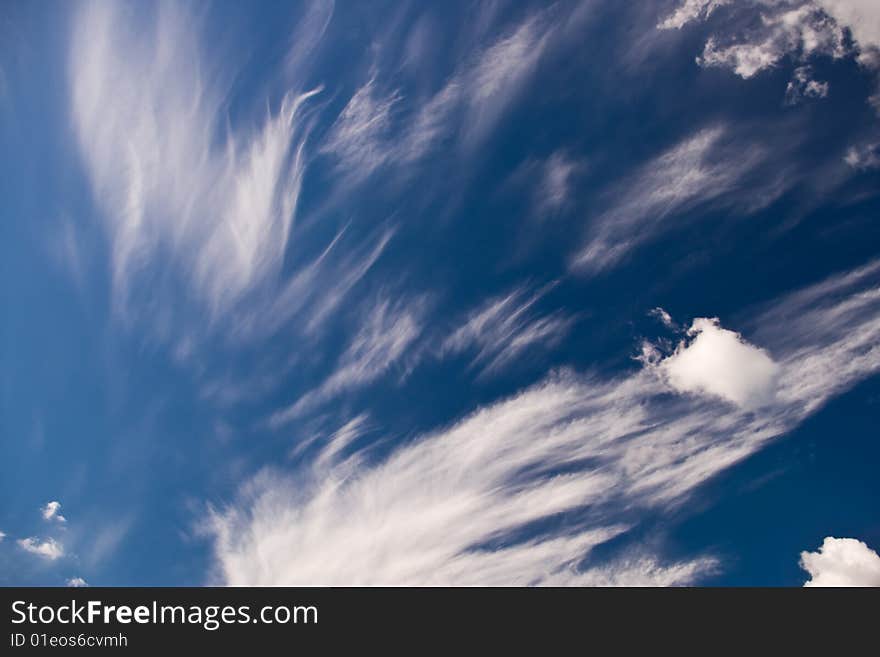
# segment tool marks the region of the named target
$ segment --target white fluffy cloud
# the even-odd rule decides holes
[[[852,587],[857,586],[880,587],[880,556],[863,542],[852,538],[842,538],[826,537],[817,552],[805,551],[801,553],[800,566],[812,576],[804,585],[810,587]]]
[[[781,368],[765,351],[748,343],[737,333],[722,327],[716,318],[696,318],[688,331],[689,339],[680,343],[674,354],[662,361],[660,368],[676,391],[715,395],[744,408],[754,408],[769,404],[774,400]]]
[[[720,4],[728,4],[736,10],[759,14],[760,20],[744,30],[740,22],[728,31],[722,24],[707,41],[698,62],[701,66],[718,66],[728,68],[743,78],[750,78],[777,65],[788,55],[803,63],[816,54],[839,58],[853,53],[846,42],[845,33],[848,29],[855,43],[855,53],[860,64],[869,68],[880,70],[880,4],[874,0],[741,0],[737,2],[714,2],[710,0],[685,0],[674,12],[658,24],[660,29],[681,28],[691,22],[706,19]],[[827,94],[827,82],[806,82],[805,93],[820,98]],[[879,98],[875,96],[870,100],[876,104]]]
[[[817,4],[821,7],[840,24],[849,28],[856,43],[862,49],[861,58],[865,63],[875,63],[869,50],[880,48],[880,4],[874,0],[816,0]]]
[[[74,577],[66,580],[66,586],[71,587],[87,587],[88,583],[84,579],[80,577]]]
[[[535,192],[536,210],[541,216],[552,215],[558,212],[568,204],[573,188],[573,179],[576,173],[582,168],[582,164],[571,159],[562,152],[557,150],[542,164],[542,169]]]
[[[42,541],[34,537],[29,537],[18,540],[18,545],[25,551],[42,557],[52,561],[56,560],[64,555],[64,550],[63,545],[52,538],[48,538]]]
[[[819,53],[839,58],[847,54],[842,27],[821,12],[814,5],[808,4],[793,8],[789,5],[780,4],[764,9],[760,26],[740,40],[731,41],[728,36],[712,37],[707,41],[702,55],[697,62],[704,66],[721,66],[730,68],[738,75],[747,79],[766,69],[773,67],[786,55],[794,54],[803,59]]]
[[[673,12],[658,24],[658,28],[663,29],[679,29],[692,21],[699,19],[704,19],[711,15],[716,9],[729,3],[732,0],[684,0],[682,4]]]
[[[747,409],[715,399],[720,396],[751,403],[757,395],[747,383],[723,381],[731,354],[757,363],[752,370],[765,377],[768,357],[708,319],[688,348],[708,336],[709,360],[722,368],[698,368],[698,378],[712,395],[669,394],[669,384],[652,366],[616,379],[559,372],[513,396],[477,410],[457,422],[407,441],[379,459],[367,449],[340,451],[334,441],[293,475],[267,469],[242,489],[236,504],[212,512],[208,530],[213,535],[218,580],[228,584],[257,585],[357,584],[518,584],[691,583],[720,566],[709,554],[669,564],[652,554],[618,556],[609,563],[593,562],[593,548],[637,526],[642,515],[680,509],[702,483],[793,428],[832,396],[880,369],[880,261],[782,299],[755,317],[756,333],[773,351],[778,368],[778,382],[772,404]],[[563,514],[578,520],[563,524],[552,522]]]
[[[48,521],[54,521],[62,523],[66,522],[66,518],[60,514],[61,504],[57,501],[50,501],[40,510],[43,518]]]

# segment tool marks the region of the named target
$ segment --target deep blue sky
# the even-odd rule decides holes
[[[880,371],[880,12],[857,0],[617,3],[584,2],[158,3],[0,2],[0,286],[3,302],[0,405],[0,584],[193,585],[208,583],[349,584],[652,584],[795,585],[839,573],[830,555],[808,574],[799,558],[833,536],[871,567],[879,546]]]

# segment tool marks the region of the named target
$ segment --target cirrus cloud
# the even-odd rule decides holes
[[[570,585],[613,583],[692,583],[723,566],[711,553],[670,561],[657,554],[616,554],[602,563],[594,548],[639,527],[644,519],[680,510],[704,482],[797,426],[830,398],[880,369],[880,263],[876,262],[783,298],[758,314],[755,320],[776,360],[710,320],[697,321],[700,333],[678,353],[684,353],[705,338],[687,360],[705,357],[709,365],[686,361],[680,373],[711,393],[698,396],[677,388],[657,372],[662,360],[627,375],[610,378],[560,371],[516,394],[479,408],[452,424],[417,436],[380,458],[365,446],[340,450],[334,441],[291,474],[267,468],[243,487],[235,503],[211,511],[205,530],[213,537],[217,581],[233,585],[434,584],[483,585],[539,584]],[[739,359],[750,361],[745,370],[776,381],[775,395],[756,394],[738,371],[727,381],[726,366],[740,366]]]

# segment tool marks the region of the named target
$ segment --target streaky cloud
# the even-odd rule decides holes
[[[541,316],[536,311],[535,306],[553,285],[532,292],[523,285],[503,295],[489,300],[468,315],[464,323],[445,339],[440,346],[440,355],[474,352],[472,366],[478,368],[482,377],[499,372],[528,351],[552,348],[564,338],[573,324],[573,318],[559,312]]]
[[[364,450],[340,458],[331,441],[325,452],[290,475],[268,468],[244,487],[236,504],[212,511],[207,529],[215,538],[216,581],[228,584],[452,584],[465,585],[646,583],[690,583],[724,566],[711,554],[669,564],[654,554],[619,554],[603,565],[591,559],[593,548],[638,526],[644,515],[681,509],[704,482],[791,430],[835,395],[880,370],[880,264],[872,263],[778,300],[755,314],[752,336],[773,353],[779,368],[775,398],[758,408],[727,404],[712,395],[679,394],[654,365],[614,378],[560,371],[509,398],[489,404],[453,424],[419,436],[377,460]],[[578,522],[556,526],[549,520],[577,510]]]
[[[728,157],[724,155],[731,146],[724,139],[726,133],[723,125],[699,129],[651,160],[613,187],[608,193],[610,207],[590,220],[585,244],[571,259],[571,269],[582,274],[593,275],[617,266],[635,249],[666,229],[668,220],[701,204],[719,201],[733,190],[741,179],[765,160],[765,154],[759,146],[738,146],[736,157]]]
[[[357,389],[376,380],[401,360],[422,333],[427,300],[423,298],[408,300],[393,300],[385,295],[374,303],[370,304],[360,328],[341,355],[333,372],[321,383],[301,396],[294,404],[273,414],[270,419],[270,425],[277,427],[287,423],[342,393]]]
[[[214,317],[224,312],[259,285],[277,275],[290,235],[305,167],[304,131],[300,121],[305,101],[318,91],[288,93],[276,108],[254,123],[229,126],[227,107],[228,86],[213,71],[199,36],[199,22],[175,4],[158,6],[153,27],[137,29],[128,18],[130,7],[93,1],[78,8],[71,41],[70,64],[71,115],[82,158],[111,243],[113,284],[117,309],[124,314],[133,311],[135,290],[153,279],[144,273],[161,262],[183,280],[191,295]]]

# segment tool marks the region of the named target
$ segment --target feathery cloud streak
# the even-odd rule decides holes
[[[364,450],[340,460],[329,454],[291,477],[267,470],[245,487],[237,504],[213,513],[210,529],[214,533],[218,579],[229,584],[569,584],[650,581],[650,572],[678,573],[669,582],[689,582],[719,566],[707,554],[678,564],[662,564],[653,554],[635,558],[620,555],[608,565],[589,562],[590,549],[636,526],[643,514],[677,508],[701,483],[797,425],[833,395],[880,369],[880,264],[873,263],[863,269],[837,277],[779,301],[755,318],[779,367],[774,401],[758,412],[717,401],[714,395],[674,395],[657,363],[625,377],[606,379],[560,372],[510,398],[485,407],[449,427],[421,436],[374,463]],[[577,510],[577,523],[553,526],[552,519]],[[802,313],[806,301],[814,311]]]
[[[543,316],[536,315],[534,306],[548,292],[549,286],[531,294],[525,287],[519,287],[504,295],[490,300],[469,315],[464,323],[441,343],[441,355],[476,351],[471,365],[480,368],[481,377],[498,371],[531,349],[551,348],[563,338],[571,327],[573,319],[560,313]]]
[[[701,204],[720,200],[735,188],[740,180],[764,160],[764,152],[758,147],[747,147],[728,158],[730,146],[724,142],[725,131],[723,127],[711,127],[696,132],[645,164],[609,191],[610,207],[591,221],[585,244],[572,260],[573,269],[583,273],[594,274],[615,266],[636,248],[647,242],[665,229],[665,220]]]
[[[226,127],[226,89],[212,72],[199,40],[197,21],[172,4],[160,4],[151,29],[137,28],[126,14],[132,7],[99,2],[83,4],[76,18],[70,55],[71,112],[80,150],[112,244],[113,280],[118,302],[123,310],[146,267],[159,256],[167,259],[203,306],[214,313],[223,311],[257,285],[277,272],[290,235],[305,164],[300,119],[304,102],[316,92],[291,93],[262,121],[250,126]]]

